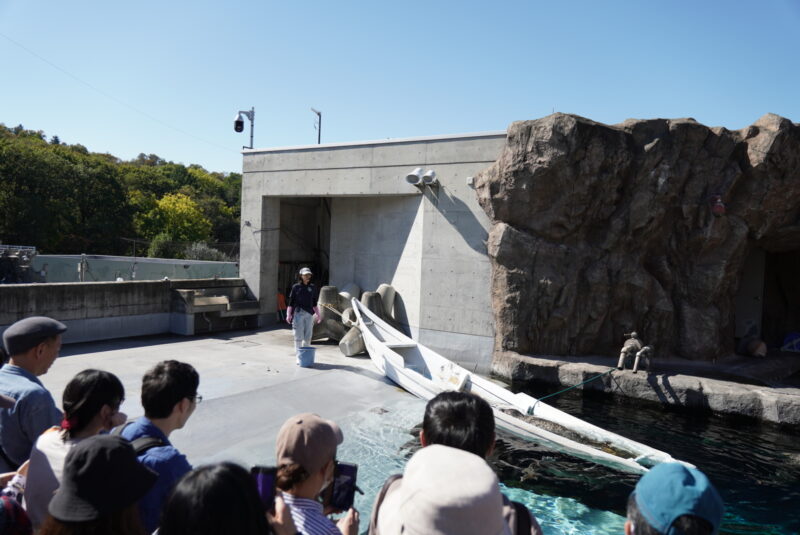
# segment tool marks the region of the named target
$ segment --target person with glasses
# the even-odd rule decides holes
[[[114,432],[133,443],[139,462],[158,473],[158,481],[138,503],[143,525],[147,533],[151,533],[157,528],[162,507],[178,480],[192,469],[187,459],[167,439],[173,431],[183,428],[202,398],[198,393],[199,375],[191,365],[173,360],[159,362],[143,376],[141,394],[144,415]]]
[[[34,529],[38,529],[47,516],[49,503],[61,483],[65,459],[67,454],[74,445],[86,438],[107,431],[124,422],[127,416],[118,411],[124,398],[124,388],[118,377],[109,372],[93,369],[87,369],[77,374],[67,385],[63,393],[62,402],[64,416],[60,426],[52,427],[39,436],[32,450],[27,473],[27,480],[24,493],[25,505]]]

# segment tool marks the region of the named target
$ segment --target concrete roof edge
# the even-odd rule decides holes
[[[473,133],[429,136],[405,138],[352,142],[306,145],[259,149],[247,149],[240,151],[244,155],[262,153],[298,151],[307,151],[322,150],[334,148],[352,148],[364,146],[390,145],[395,144],[403,144],[419,142],[440,141],[500,137],[505,137],[508,133],[505,130],[501,131],[494,131]]]

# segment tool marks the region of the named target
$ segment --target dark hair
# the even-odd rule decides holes
[[[105,371],[93,369],[88,369],[78,373],[67,385],[63,393],[62,403],[64,411],[64,418],[70,425],[65,429],[70,438],[87,427],[92,420],[100,411],[105,404],[117,410],[124,398],[124,387],[118,378],[113,374]]]
[[[48,515],[41,528],[37,533],[41,535],[147,535],[141,523],[138,504],[134,503],[123,509],[103,515],[95,520],[80,522],[66,522],[58,520]]]
[[[423,423],[423,429],[427,443],[449,446],[473,453],[481,457],[485,457],[494,440],[495,422],[491,407],[485,400],[473,394],[449,391],[440,393],[427,403]]]
[[[230,533],[240,535],[264,535],[270,533],[262,503],[251,475],[242,467],[233,463],[224,462],[198,468],[186,474],[177,484],[164,505],[159,530],[159,535],[222,535]]]
[[[279,466],[276,478],[276,484],[277,488],[286,491],[301,483],[310,477],[309,473],[299,463],[292,463]]]
[[[143,376],[142,384],[141,401],[147,418],[166,418],[171,414],[176,404],[185,398],[193,399],[197,394],[197,390],[199,383],[199,375],[191,365],[173,360],[159,362]]]
[[[714,531],[713,525],[704,519],[694,515],[683,515],[676,518],[672,524],[678,531],[684,535],[712,535]],[[651,526],[647,520],[642,514],[636,502],[635,493],[631,493],[627,505],[627,520],[631,522],[635,528],[636,535],[663,535],[657,530]]]

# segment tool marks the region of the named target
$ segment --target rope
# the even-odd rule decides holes
[[[563,393],[605,376],[613,372],[616,368],[611,368],[605,372],[575,385],[569,387],[561,390],[557,392],[538,398],[531,409],[527,412],[531,415],[535,412],[536,405],[543,400]]]
[[[327,309],[333,312],[342,318],[343,314],[330,305],[321,303],[318,303],[318,305]]]

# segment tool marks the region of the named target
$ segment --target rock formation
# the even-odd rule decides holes
[[[595,354],[618,355],[625,333],[635,330],[660,356],[672,355],[709,360],[734,349],[733,301],[746,255],[753,246],[776,252],[800,250],[800,125],[774,115],[766,115],[751,126],[738,131],[706,127],[691,119],[630,120],[612,127],[572,115],[556,114],[538,120],[512,123],[505,148],[496,163],[476,177],[477,199],[492,221],[487,248],[492,261],[492,298],[496,330],[496,349],[521,353],[564,355]]]

